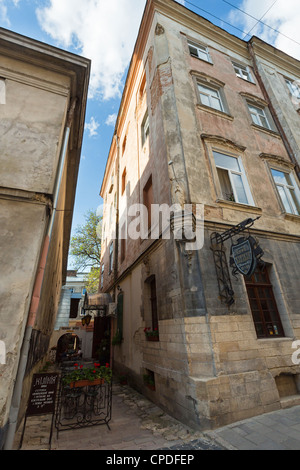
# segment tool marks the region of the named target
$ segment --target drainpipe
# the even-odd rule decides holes
[[[65,164],[67,150],[71,126],[74,114],[76,103],[76,99],[74,99],[68,112],[62,148],[61,149],[57,174],[55,182],[53,200],[53,207],[45,237],[44,244],[34,287],[23,341],[13,395],[10,409],[8,429],[4,446],[4,450],[12,450],[13,446],[17,423],[22,393],[23,383],[25,375],[33,327],[34,327],[39,306],[42,287],[52,234],[54,222],[57,210],[57,206],[61,184],[62,176]]]

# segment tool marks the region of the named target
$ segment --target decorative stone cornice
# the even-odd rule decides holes
[[[290,161],[288,161],[281,156],[275,155],[273,154],[261,153],[259,156],[261,159],[274,164],[274,163],[280,166],[281,167],[285,167],[289,169],[294,169],[295,167],[295,165]]]
[[[222,136],[216,135],[207,134],[203,133],[202,135],[201,133],[201,139],[213,144],[217,144],[225,146],[230,148],[236,151],[243,152],[247,149],[243,146],[226,138]]]

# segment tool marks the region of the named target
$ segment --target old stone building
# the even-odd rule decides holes
[[[295,340],[300,339],[299,282],[299,252],[300,204],[299,181],[293,156],[299,155],[299,115],[294,113],[279,126],[282,114],[274,101],[282,91],[278,86],[271,97],[266,69],[278,68],[294,80],[300,63],[292,59],[289,66],[285,55],[254,38],[248,43],[233,36],[172,0],[148,0],[130,66],[100,193],[105,203],[103,223],[101,291],[111,293],[117,309],[112,318],[115,370],[127,375],[132,384],[178,419],[202,429],[223,425],[299,402],[299,365],[295,358]],[[202,242],[197,247],[175,233],[182,214],[204,230]],[[177,208],[169,214],[170,236],[165,236],[165,225],[141,210],[138,204],[150,209],[154,205]],[[241,244],[253,247],[239,259]],[[243,271],[243,259],[251,262]]]
[[[62,285],[66,276],[68,251],[76,186],[81,150],[90,67],[90,61],[6,30],[0,29],[0,231],[1,298],[0,331],[1,344],[5,346],[5,358],[0,365],[0,447],[11,448],[15,431],[26,407],[32,376],[43,365],[53,328]]]

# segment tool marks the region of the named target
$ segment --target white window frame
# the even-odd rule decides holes
[[[223,155],[223,156],[237,159],[240,169],[240,171],[230,169],[220,165],[218,166],[214,158],[215,167],[227,171],[229,178],[234,197],[234,203],[245,204],[251,206],[255,206],[255,205],[250,188],[243,164],[241,156],[237,156],[231,155],[222,151],[217,150],[213,150],[213,157],[214,153],[218,153]],[[236,174],[241,176],[242,181],[244,190],[248,201],[247,203],[243,202],[239,202],[235,186],[233,179],[232,174]],[[221,190],[222,193],[222,187]]]
[[[212,60],[209,52],[208,47],[200,44],[198,44],[190,40],[188,40],[188,45],[189,51],[191,56],[207,62],[212,63]],[[191,52],[191,48],[195,49],[196,53]]]
[[[148,110],[147,110],[144,115],[141,127],[142,141],[142,146],[144,146],[149,136],[150,130],[149,121],[149,117]]]
[[[251,83],[254,83],[254,81],[249,67],[238,63],[233,61],[232,64],[234,68],[237,77],[238,77],[242,79]]]
[[[270,169],[274,185],[276,186],[277,193],[283,207],[286,213],[300,216],[300,214],[297,209],[291,196],[290,190],[294,190],[293,191],[300,207],[300,191],[295,178],[292,172],[287,171],[277,167],[271,167]],[[276,182],[273,174],[271,170],[277,171],[281,173],[287,174],[291,179],[292,185],[281,183]],[[278,187],[284,188],[283,189],[291,210],[287,212],[284,202],[281,197]]]
[[[297,81],[293,81],[289,79],[285,78],[285,81],[288,87],[290,94],[297,99],[299,99],[300,101],[300,86],[296,83],[295,82]]]
[[[225,113],[225,106],[223,98],[220,92],[220,89],[216,87],[210,86],[208,84],[200,82],[197,82],[197,86],[199,95],[200,102],[202,106],[207,106],[215,110]],[[209,92],[211,91],[216,92],[218,96],[217,97],[219,101],[221,110],[211,104],[213,103],[211,92],[210,94]],[[209,106],[203,103],[201,99],[201,95],[207,96],[210,104]],[[202,89],[201,91],[200,88],[201,87],[205,88],[208,91],[206,92]],[[216,100],[216,95],[212,97]]]
[[[264,108],[254,104],[248,102],[247,104],[252,120],[253,123],[263,128],[268,130],[272,130],[272,128],[268,117],[266,113]],[[267,126],[264,125],[262,119],[261,121],[262,116],[264,118],[267,124]],[[258,119],[259,124],[257,123],[253,117],[254,116]]]

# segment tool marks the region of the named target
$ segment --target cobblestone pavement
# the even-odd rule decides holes
[[[113,384],[112,418],[109,424],[110,429],[105,425],[59,432],[58,438],[54,428],[51,445],[51,450],[179,450],[183,451],[192,450],[222,450],[221,446],[214,443],[213,439],[205,437],[204,434],[186,426],[171,417],[150,401],[130,387]],[[51,426],[51,417],[47,416],[28,417],[23,440],[22,450],[45,450],[50,449],[48,445]],[[15,440],[15,449],[17,449],[22,430],[21,425]]]
[[[109,424],[110,430],[106,425],[60,432],[58,438],[54,428],[51,450],[98,450],[107,451],[146,450],[177,451],[220,450],[300,450],[300,406],[279,410],[234,423],[212,431],[199,432],[179,422],[170,416],[146,398],[128,386],[113,385],[112,419]],[[47,450],[51,425],[51,417],[47,416],[40,417],[28,417],[26,426],[22,450]],[[22,429],[22,425],[17,434],[15,442],[15,449],[17,449]]]

